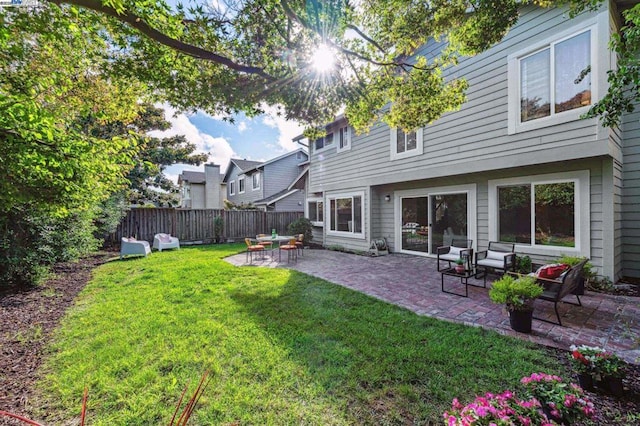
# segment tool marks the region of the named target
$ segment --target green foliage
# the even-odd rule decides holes
[[[313,238],[312,225],[311,221],[306,218],[302,217],[295,220],[289,224],[287,229],[290,234],[293,235],[303,234],[305,245],[312,241]]]
[[[585,116],[590,117],[600,117],[605,126],[613,127],[620,124],[624,113],[635,111],[635,106],[640,100],[640,65],[638,61],[638,49],[640,45],[640,4],[637,4],[632,8],[623,12],[625,23],[618,34],[613,34],[610,48],[617,56],[617,69],[608,71],[608,77],[609,89],[605,96],[593,106]]]
[[[516,258],[516,272],[523,274],[527,274],[531,272],[532,272],[532,262],[530,257],[526,255],[522,256],[518,255]]]
[[[509,311],[518,310],[532,310],[532,301],[543,293],[543,287],[536,283],[535,277],[523,276],[516,278],[510,275],[505,275],[493,283],[489,295],[492,301],[498,304],[505,304]]]
[[[227,200],[229,199],[224,199],[223,203],[224,205],[224,209],[227,210],[258,210],[258,208],[252,204],[251,203],[245,204],[243,202],[239,204],[233,203],[234,202]]]
[[[556,261],[556,263],[566,264],[572,266],[574,266],[587,258],[583,257],[566,255],[561,255]],[[589,279],[596,275],[593,269],[593,264],[590,262],[586,262],[583,268],[583,275],[585,279]]]
[[[222,259],[245,249],[240,244],[191,247],[124,262],[110,262],[95,270],[91,281],[78,298],[75,309],[70,310],[50,347],[34,407],[46,407],[47,413],[36,413],[52,425],[77,420],[79,399],[85,385],[89,387],[91,425],[155,425],[170,418],[183,385],[211,368],[211,382],[192,418],[193,425],[245,424],[250,425],[322,424],[341,425],[368,424],[404,424],[408,418],[418,424],[438,424],[454,396],[469,401],[475,394],[498,390],[539,368],[561,375],[563,367],[539,347],[489,331],[428,318],[346,288],[298,272],[277,268],[234,267]]]
[[[220,216],[216,216],[214,219],[214,233],[216,241],[216,242],[220,242],[220,240],[223,234],[224,228],[224,219]]]
[[[48,211],[39,211],[26,205],[15,207],[11,210],[0,215],[0,284],[11,286],[19,286],[35,284],[45,278],[49,267],[55,263],[75,260],[80,257],[98,248],[100,242],[94,238],[93,212],[89,211],[80,212],[62,217],[55,215]]]

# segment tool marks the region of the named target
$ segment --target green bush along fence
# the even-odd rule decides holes
[[[152,243],[155,233],[167,233],[179,238],[181,242],[200,242],[209,243],[215,241],[214,219],[220,215],[223,220],[223,230],[220,236],[223,240],[240,240],[246,237],[254,237],[258,234],[265,233],[270,234],[273,228],[280,234],[286,234],[288,225],[295,220],[303,216],[303,212],[270,212],[245,210],[229,211],[218,209],[198,209],[188,210],[168,208],[138,208],[131,209],[119,225],[116,231],[108,236],[105,241],[105,245],[118,245],[121,237],[129,237],[133,236],[140,240],[146,240]]]

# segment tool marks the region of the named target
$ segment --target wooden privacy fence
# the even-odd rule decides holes
[[[108,236],[104,242],[108,245],[119,244],[121,237],[135,236],[137,239],[152,242],[155,234],[160,233],[167,233],[179,238],[181,242],[200,242],[209,243],[215,240],[214,219],[220,215],[223,220],[223,230],[221,234],[221,238],[237,240],[247,237],[253,237],[261,233],[270,233],[273,228],[280,234],[286,234],[288,225],[296,219],[303,217],[303,212],[272,212],[241,210],[243,211],[227,211],[219,209],[203,209],[187,210],[168,208],[137,208],[130,210],[120,223],[116,231]]]

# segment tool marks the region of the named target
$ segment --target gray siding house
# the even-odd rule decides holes
[[[222,181],[223,176],[220,172],[220,165],[210,164],[205,164],[205,172],[191,171],[184,171],[178,177],[178,184],[180,187],[180,204],[181,208],[190,209],[222,209],[225,191],[225,187]]]
[[[467,100],[459,111],[448,113],[430,125],[408,135],[379,122],[367,134],[355,135],[343,117],[327,125],[327,136],[309,143],[310,159],[305,214],[316,225],[315,236],[327,246],[336,245],[353,250],[368,250],[371,240],[385,236],[393,251],[433,257],[438,246],[449,244],[454,237],[472,239],[475,250],[485,250],[490,240],[515,242],[516,253],[530,255],[534,261],[545,261],[562,254],[589,257],[599,273],[614,280],[622,276],[640,276],[640,113],[629,114],[619,129],[606,129],[595,119],[579,118],[607,91],[607,72],[616,62],[607,45],[621,18],[614,2],[605,5],[597,12],[588,12],[571,19],[565,9],[545,9],[530,5],[521,7],[519,22],[500,43],[476,57],[460,59],[459,65],[448,70],[449,75],[465,77],[469,83]],[[443,45],[433,42],[422,47],[422,51],[436,53]],[[589,66],[591,71],[582,80],[577,77]]]
[[[231,159],[223,179],[227,186],[226,195],[227,200],[237,205],[251,205],[266,211],[304,211],[304,186],[300,184],[300,179],[307,177],[305,171],[309,159],[308,155],[302,148],[264,162],[260,162],[236,159]]]

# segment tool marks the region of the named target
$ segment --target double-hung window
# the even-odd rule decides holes
[[[252,175],[252,189],[255,190],[259,190],[260,188],[260,184],[261,176],[260,172],[257,172]]]
[[[592,85],[596,80],[594,75],[595,27],[580,31],[573,31],[561,38],[538,45],[535,49],[509,56],[509,134],[540,127],[557,124],[567,121],[578,119],[592,104],[594,96]]]
[[[328,196],[327,201],[329,205],[328,218],[328,223],[329,227],[328,234],[333,234],[353,237],[358,238],[364,238],[364,193],[360,192],[358,193],[334,195]]]
[[[316,152],[330,147],[333,146],[334,139],[334,135],[333,133],[329,133],[322,137],[319,138],[314,141],[314,147]]]
[[[423,129],[419,129],[410,132],[406,132],[399,128],[391,128],[390,138],[391,140],[391,160],[399,159],[423,154]]]
[[[307,203],[307,218],[311,221],[313,225],[318,226],[323,226],[324,218],[324,204],[322,200],[318,199],[309,199]]]
[[[230,181],[229,184],[229,195],[231,196],[235,195],[235,181]]]
[[[245,192],[245,177],[243,176],[244,177],[239,177],[238,182],[239,195]]]
[[[490,226],[491,239],[539,249],[563,250],[569,252],[586,251],[584,246],[588,245],[589,235],[588,171],[560,173],[547,175],[489,181],[489,215],[492,219]]]
[[[337,150],[338,152],[350,150],[351,148],[351,132],[349,126],[341,127],[337,133],[338,137],[338,141]]]

